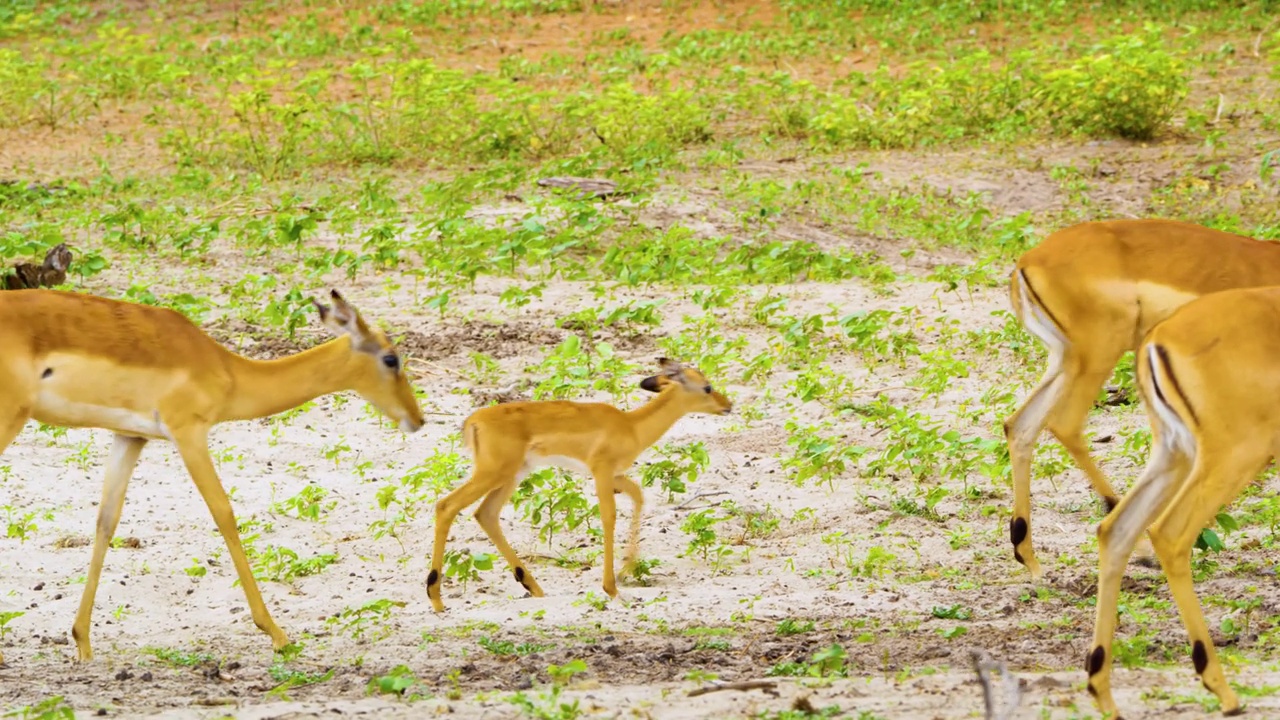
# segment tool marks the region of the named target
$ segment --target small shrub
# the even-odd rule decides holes
[[[1149,31],[1146,36],[1122,35],[1101,43],[1094,53],[1075,61],[1068,67],[1047,72],[1044,76],[1044,109],[1051,125],[1059,132],[1080,133],[1093,136],[1111,135],[1140,140],[1150,139],[1169,122],[1187,94],[1189,83],[1184,63],[1163,49],[1158,35]]]

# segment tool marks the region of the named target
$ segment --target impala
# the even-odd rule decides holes
[[[297,406],[317,396],[352,389],[411,433],[423,426],[423,415],[395,348],[384,333],[370,327],[336,290],[331,292],[332,307],[313,301],[324,324],[339,337],[309,350],[271,362],[247,359],[224,348],[185,317],[172,310],[68,292],[41,289],[0,292],[0,453],[8,446],[30,418],[55,426],[101,428],[113,432],[88,576],[72,630],[79,661],[91,660],[90,621],[104,557],[118,524],[128,484],[144,446],[152,439],[173,442],[225,541],[257,627],[270,636],[277,650],[290,642],[267,611],[241,545],[233,512],[208,450],[208,432],[219,423],[265,417]]]
[[[643,499],[641,487],[624,474],[640,454],[656,442],[683,416],[690,413],[727,414],[733,405],[697,370],[666,358],[659,358],[660,373],[642,380],[640,387],[657,395],[650,402],[627,412],[608,404],[565,401],[513,402],[479,409],[465,420],[462,430],[465,444],[475,459],[471,478],[437,503],[433,554],[426,588],[435,611],[442,612],[441,583],[445,547],[450,527],[458,512],[484,497],[474,517],[510,566],[517,581],[535,598],[544,593],[503,535],[498,520],[501,509],[511,497],[522,477],[539,465],[554,465],[573,470],[585,470],[594,478],[603,530],[603,588],[610,597],[618,596],[614,571],[615,490],[628,494],[634,507],[623,574],[629,572],[636,557]]]
[[[1118,595],[1126,563],[1137,539],[1146,529],[1191,640],[1192,663],[1204,686],[1218,697],[1224,716],[1242,712],[1237,695],[1227,684],[1193,586],[1190,555],[1201,530],[1254,479],[1280,449],[1280,371],[1275,363],[1280,354],[1280,287],[1230,290],[1208,295],[1187,304],[1153,329],[1137,350],[1137,380],[1152,427],[1152,453],[1146,468],[1127,494],[1098,526],[1099,564],[1094,642],[1086,658],[1088,688],[1103,712],[1117,713],[1111,690],[1111,647],[1117,620]]]
[[[1135,348],[1151,328],[1186,303],[1205,294],[1236,288],[1280,285],[1280,245],[1181,222],[1165,220],[1122,220],[1083,223],[1057,231],[1021,257],[1010,277],[1010,300],[1018,320],[1048,349],[1048,366],[1040,383],[1005,424],[1013,475],[1014,510],[1009,529],[1015,557],[1037,579],[1043,574],[1032,547],[1030,481],[1035,442],[1046,426],[1083,470],[1109,510],[1118,502],[1117,495],[1090,455],[1083,433],[1088,413],[1122,354]]]

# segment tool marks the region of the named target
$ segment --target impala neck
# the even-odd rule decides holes
[[[682,389],[672,386],[658,394],[656,398],[636,409],[627,412],[626,414],[633,422],[633,431],[638,442],[646,448],[656,443],[687,411],[679,400]]]
[[[322,395],[350,389],[348,365],[352,354],[349,338],[341,337],[297,354],[275,360],[261,361],[234,355],[231,367],[234,383],[220,422],[261,418],[291,409]]]

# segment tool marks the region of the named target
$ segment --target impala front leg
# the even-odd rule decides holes
[[[77,661],[88,661],[93,658],[90,640],[90,624],[96,593],[105,556],[118,525],[128,484],[135,469],[141,452],[147,441],[143,439],[115,434],[108,459],[102,498],[99,509],[91,563],[79,608],[72,629],[72,635],[77,645]]]
[[[184,433],[174,432],[174,439],[186,466],[209,509],[226,544],[246,597],[255,625],[272,638],[274,649],[279,650],[289,644],[289,639],[273,620],[266,607],[242,547],[233,511],[208,451],[206,431],[189,430]]]

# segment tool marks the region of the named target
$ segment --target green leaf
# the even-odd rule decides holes
[[[1212,529],[1206,528],[1201,533],[1196,542],[1195,548],[1204,550],[1220,551],[1226,548],[1217,534]]]

